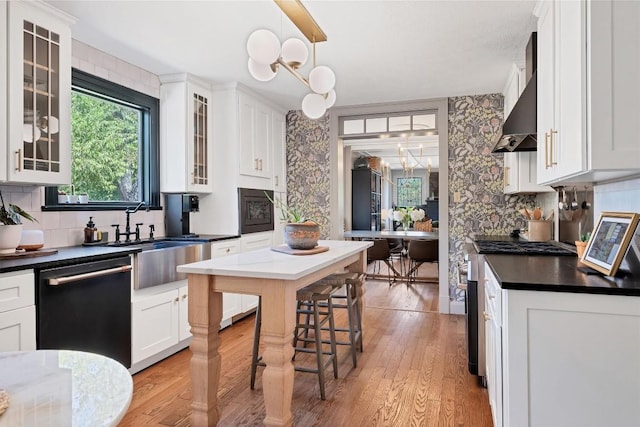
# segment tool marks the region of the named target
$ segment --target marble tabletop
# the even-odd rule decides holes
[[[77,351],[55,350],[39,350],[22,352],[0,352],[0,387],[9,393],[9,406],[5,413],[0,416],[0,426],[116,426],[124,416],[132,400],[133,384],[131,376],[125,367],[116,361],[100,355]]]

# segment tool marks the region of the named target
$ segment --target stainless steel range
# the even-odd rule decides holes
[[[465,258],[467,262],[467,290],[465,294],[466,316],[469,372],[484,378],[485,374],[485,332],[484,309],[484,274],[485,262],[484,255],[495,254],[541,256],[575,256],[575,253],[555,243],[549,242],[537,242],[521,241],[511,237],[502,236],[477,237],[473,242],[465,245]]]

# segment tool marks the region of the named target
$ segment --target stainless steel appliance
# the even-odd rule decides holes
[[[37,325],[36,338],[38,349],[61,349],[87,351],[104,355],[113,358],[128,368],[131,366],[131,260],[129,256],[42,270],[37,271],[36,310]]]
[[[484,291],[485,262],[484,255],[497,254],[539,256],[575,256],[575,253],[559,245],[549,242],[531,242],[518,240],[514,238],[505,236],[489,236],[485,238],[479,237],[471,243],[466,244],[464,250],[467,263],[467,290],[465,294],[466,318],[466,335],[467,339],[469,372],[480,377],[485,377],[485,348]]]
[[[165,216],[166,232],[168,237],[198,237],[190,231],[190,212],[199,212],[199,199],[197,195],[185,194],[165,194]]]

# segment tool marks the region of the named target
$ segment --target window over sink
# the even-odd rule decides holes
[[[150,207],[160,207],[158,146],[159,118],[159,100],[131,89],[73,68],[72,73],[72,99],[71,103],[72,139],[72,186],[46,187],[45,210],[97,210],[120,209],[143,201]]]

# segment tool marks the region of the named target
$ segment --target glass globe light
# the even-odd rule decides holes
[[[41,137],[41,133],[40,129],[32,124],[23,124],[23,141],[28,143],[32,143],[37,140]]]
[[[305,115],[310,119],[317,119],[324,115],[326,111],[325,100],[323,96],[319,94],[314,93],[310,93],[305,96],[302,101],[302,110]]]
[[[310,88],[315,92],[319,94],[323,94],[327,93],[332,90],[335,84],[335,75],[333,71],[328,67],[324,66],[317,66],[310,72],[309,76],[309,80]]]
[[[333,89],[328,92],[326,97],[325,100],[325,104],[327,109],[331,108],[335,103],[336,101],[336,93],[334,89]]]
[[[290,38],[285,41],[282,45],[282,57],[283,61],[287,63],[295,69],[305,64],[308,58],[308,50],[306,46],[303,41],[297,38]]]
[[[267,64],[260,64],[256,62],[250,57],[248,60],[248,69],[250,73],[255,79],[259,81],[266,82],[272,80],[276,76],[276,72],[272,70],[271,66]]]
[[[42,131],[51,134],[55,134],[59,132],[59,119],[53,116],[46,116],[41,119],[42,129]]]
[[[250,57],[252,59],[259,64],[272,64],[277,60],[280,54],[280,43],[276,35],[272,32],[265,29],[261,29],[253,32],[249,37],[247,41],[247,50]]]

